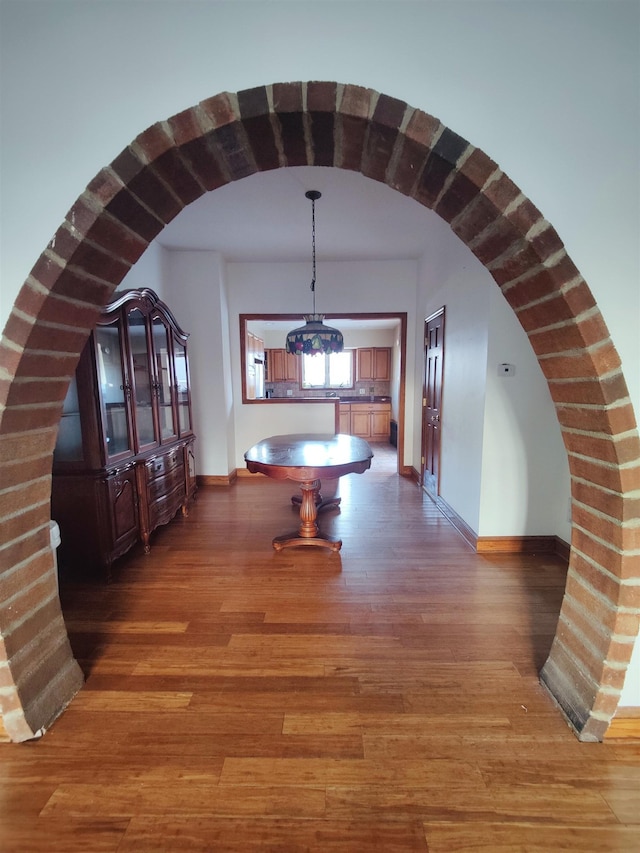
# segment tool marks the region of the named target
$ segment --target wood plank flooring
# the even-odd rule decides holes
[[[537,679],[555,629],[565,579],[563,565],[553,556],[476,555],[415,485],[395,475],[389,449],[376,446],[373,470],[341,479],[342,510],[323,513],[320,526],[344,540],[340,554],[307,547],[273,552],[271,538],[297,526],[290,498],[297,487],[260,477],[225,488],[202,490],[190,514],[155,533],[150,557],[136,551],[117,563],[112,585],[63,583],[61,597],[72,644],[87,677],[86,686],[41,741],[0,745],[0,850],[4,853],[193,851],[349,853],[607,851],[635,853],[640,849],[640,743],[579,744]]]

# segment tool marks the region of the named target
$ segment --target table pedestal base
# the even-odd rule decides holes
[[[273,547],[276,551],[280,551],[287,547],[300,546],[315,546],[326,547],[337,553],[341,548],[342,544],[342,540],[332,540],[318,531],[318,536],[306,538],[300,536],[298,530],[294,532],[277,537],[272,540]]]
[[[320,532],[316,522],[318,512],[320,508],[319,503],[323,503],[326,507],[331,504],[338,505],[340,498],[323,501],[319,500],[320,479],[299,483],[302,494],[300,501],[300,526],[297,532],[276,537],[272,541],[274,549],[279,551],[286,547],[305,545],[327,547],[334,551],[340,551],[342,540],[332,540]]]

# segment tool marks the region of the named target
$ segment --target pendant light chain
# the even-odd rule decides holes
[[[312,273],[311,290],[313,294],[313,313],[316,313],[315,291],[316,279],[316,239],[315,216],[315,197],[311,197],[312,207]]]
[[[316,237],[315,214],[315,201],[321,197],[321,193],[316,190],[310,190],[304,194],[312,203],[312,274],[311,289],[313,296],[313,314],[303,314],[305,321],[305,326],[294,329],[287,334],[286,341],[287,352],[298,355],[314,355],[322,353],[327,354],[342,352],[344,347],[343,335],[339,330],[325,325],[323,315],[316,313],[315,291],[316,287]]]

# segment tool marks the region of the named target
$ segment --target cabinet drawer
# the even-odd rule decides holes
[[[147,482],[151,482],[154,478],[162,477],[169,473],[177,467],[183,465],[183,456],[182,447],[173,449],[161,456],[157,456],[150,459],[145,463]]]
[[[184,466],[179,464],[172,471],[161,477],[156,477],[148,483],[147,489],[148,499],[150,503],[170,492],[177,487],[183,486],[185,481]]]
[[[184,502],[184,484],[175,487],[171,492],[163,495],[151,503],[149,508],[150,530],[154,530],[159,525],[168,523],[175,515]]]
[[[390,403],[372,402],[367,403],[351,403],[351,412],[390,412]]]

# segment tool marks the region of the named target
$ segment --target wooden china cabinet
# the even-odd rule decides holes
[[[58,554],[60,568],[84,576],[100,573],[109,580],[113,561],[141,540],[147,553],[150,549],[150,536],[157,527],[172,520],[180,509],[185,516],[196,489],[195,464],[186,333],[182,331],[170,310],[151,289],[125,291],[104,310],[83,351],[64,404],[54,456],[52,490],[52,518],[60,525],[61,543]]]

